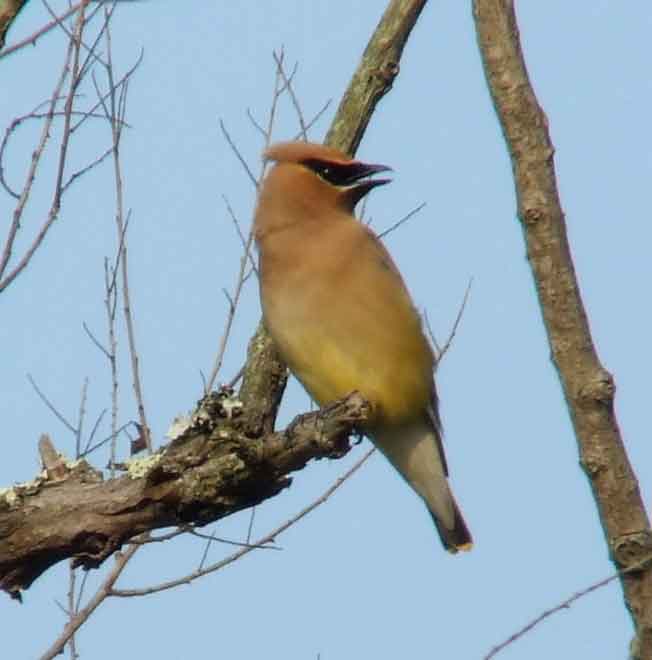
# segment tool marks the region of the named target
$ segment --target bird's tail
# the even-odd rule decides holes
[[[430,508],[428,501],[426,503],[440,538],[445,549],[450,553],[454,554],[460,551],[471,551],[473,544],[472,537],[457,503],[449,487],[449,492],[453,509],[454,520],[452,528],[447,527],[441,520],[436,512]]]
[[[448,473],[439,432],[429,420],[425,419],[398,426],[376,429],[372,435],[375,443],[409,484],[423,499],[431,515],[445,549],[452,553],[471,550],[472,546],[472,538],[458,505],[448,484]]]

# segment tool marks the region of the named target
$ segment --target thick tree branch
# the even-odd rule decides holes
[[[557,188],[553,159],[554,149],[549,137],[547,120],[531,87],[523,58],[512,0],[474,0],[474,16],[486,77],[511,157],[518,203],[518,212],[554,363],[559,375],[576,435],[582,465],[590,481],[611,556],[618,569],[624,572],[622,582],[626,602],[638,631],[633,657],[652,658],[652,573],[648,567],[633,573],[626,571],[651,553],[652,543],[649,521],[620,434],[614,410],[615,385],[611,375],[602,367],[595,350],[575,273]]]
[[[356,392],[326,409],[297,417],[284,432],[251,434],[251,429],[266,426],[252,421],[228,391],[223,390],[204,397],[192,418],[182,423],[179,436],[156,454],[130,463],[124,476],[108,480],[82,460],[66,464],[56,459],[51,443],[45,439],[40,442],[45,469],[34,481],[0,491],[0,588],[16,597],[53,564],[72,557],[75,564],[88,568],[97,566],[135,535],[158,528],[191,523],[203,525],[259,503],[277,494],[291,483],[289,474],[304,467],[310,459],[342,456],[349,451],[349,434],[367,418],[368,406]]]
[[[360,62],[341,101],[325,140],[326,144],[336,147],[352,155],[356,152],[372,115],[380,99],[391,89],[393,82],[400,70],[399,65],[404,47],[426,3],[425,0],[392,0],[386,9],[364,52]]]

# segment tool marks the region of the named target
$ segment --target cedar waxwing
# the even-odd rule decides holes
[[[368,179],[369,175],[391,169],[354,160],[335,149],[310,143],[280,143],[267,150],[263,157],[277,162],[263,181],[255,217],[255,236],[260,254],[260,294],[265,325],[288,366],[319,406],[343,398],[356,389],[372,405],[372,415],[365,432],[427,505],[445,548],[452,552],[471,549],[472,538],[449,487],[433,373],[434,357],[416,310],[397,267],[377,236],[353,216],[354,207],[372,188],[389,183],[388,179]]]

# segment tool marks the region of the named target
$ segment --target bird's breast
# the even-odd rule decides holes
[[[310,394],[321,405],[342,398],[354,390],[360,391],[386,421],[397,421],[417,415],[427,407],[432,391],[432,352],[422,332],[420,320],[399,277],[373,256],[352,252],[349,242],[333,242],[329,248],[318,241],[307,241],[292,256],[280,255],[273,249],[261,249],[261,300],[266,325],[288,365]]]

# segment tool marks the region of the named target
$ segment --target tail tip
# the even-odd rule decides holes
[[[456,554],[459,552],[470,552],[473,548],[473,541],[469,541],[460,544],[454,545],[450,545],[446,546],[446,550],[451,554]]]

